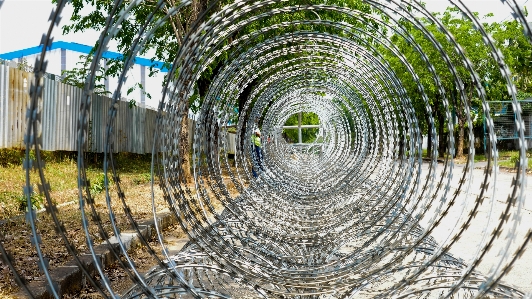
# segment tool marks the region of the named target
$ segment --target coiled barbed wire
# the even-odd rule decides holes
[[[217,2],[205,10],[184,37],[163,89],[153,147],[152,188],[161,188],[168,206],[191,241],[177,255],[170,255],[158,226],[156,231],[164,253],[160,256],[143,240],[158,265],[148,273],[140,274],[121,241],[111,202],[119,201],[135,230],[140,229],[130,212],[113,156],[113,125],[122,86],[135,57],[162,24],[192,3],[187,0],[161,14],[165,1],[158,1],[130,47],[109,112],[104,163],[106,200],[113,231],[106,231],[93,203],[83,157],[87,140],[88,120],[96,74],[105,48],[140,1],[114,1],[96,48],[86,83],[78,121],[78,187],[83,230],[101,282],[95,281],[81,260],[57,214],[43,170],[40,152],[41,134],[38,130],[42,97],[41,78],[46,70],[46,47],[68,1],[58,1],[49,29],[42,39],[43,51],[35,66],[35,78],[30,89],[31,103],[26,116],[27,125],[24,193],[31,208],[32,168],[38,169],[39,190],[46,198],[46,207],[66,248],[97,290],[106,298],[118,298],[97,258],[88,226],[95,225],[105,241],[112,233],[118,240],[119,250],[112,249],[122,267],[135,284],[123,298],[230,298],[285,297],[306,298],[403,297],[515,298],[526,294],[501,281],[525,249],[532,233],[517,238],[525,196],[527,157],[524,124],[512,77],[500,51],[479,20],[462,1],[451,1],[482,35],[512,99],[519,145],[518,167],[501,216],[494,214],[498,171],[497,139],[484,86],[467,54],[445,26],[416,1],[355,1],[341,5],[303,1],[237,1],[223,5]],[[181,127],[201,74],[223,54],[227,58],[210,85],[196,118],[192,152],[193,185],[188,183],[184,173]],[[431,75],[441,97],[449,136],[444,147],[447,154],[442,166],[438,164],[439,147],[433,109],[411,58],[402,53],[387,32],[393,32],[413,48]],[[485,112],[488,137],[488,163],[482,179],[473,176],[474,136],[469,100],[458,66],[467,70]],[[288,144],[282,137],[282,127],[290,115],[313,111],[320,119],[319,142],[301,145]],[[452,115],[456,105],[463,105],[469,139],[467,161],[461,172],[452,159],[456,145]],[[446,89],[431,59],[406,27],[414,27],[440,55],[458,90]],[[34,209],[27,214],[40,264],[54,298],[62,297],[42,253]],[[257,127],[274,141],[264,143],[264,167],[257,178],[252,177],[254,163],[249,137]],[[450,253],[471,226],[481,227],[481,237],[468,261]],[[421,109],[414,101],[381,49],[389,50],[404,68],[420,95]],[[431,161],[424,164],[421,157],[422,130],[417,112],[420,108],[426,116],[432,144]],[[234,167],[227,157],[226,123],[238,116]],[[506,237],[489,273],[482,273],[477,269],[501,234]],[[532,41],[532,33],[521,9],[514,0],[505,2]],[[420,18],[437,27],[455,50],[449,54]],[[433,235],[452,213],[457,220],[437,242]],[[0,241],[0,251],[19,284],[25,285]],[[252,89],[238,113],[239,100],[248,85]],[[486,219],[475,218],[482,204],[489,207]],[[110,192],[110,178],[115,183],[117,194]],[[230,194],[228,185],[238,190],[238,195]],[[153,195],[153,216],[158,213]],[[30,150],[35,150],[35,160],[30,158]]]

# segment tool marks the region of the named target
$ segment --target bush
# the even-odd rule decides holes
[[[95,181],[91,181],[90,188],[90,192],[93,194],[98,194],[105,190],[105,175],[104,173],[100,173]],[[109,182],[110,185],[112,183],[112,179],[111,176],[108,176]]]
[[[35,193],[33,193],[30,198],[31,198],[32,208],[36,209],[37,210],[41,209],[43,206],[44,201],[44,197],[42,195]],[[19,210],[22,211],[26,211],[27,209],[27,199],[25,195],[22,195],[17,198],[19,203]]]
[[[25,155],[25,150],[23,149],[0,149],[0,166],[5,167],[9,167],[19,165],[21,165]]]
[[[15,148],[7,149],[3,148],[5,149],[0,149],[0,166],[5,167],[20,166],[25,158],[25,149]],[[40,151],[43,161],[48,162],[61,162],[67,159],[69,160],[76,159],[77,154],[76,152],[62,151]],[[35,151],[31,149],[30,154],[30,159],[35,160]]]
[[[146,183],[150,183],[151,181],[151,174],[149,173],[143,173],[138,175],[132,179],[133,183],[134,183],[137,185],[138,185]]]
[[[514,152],[510,157],[510,162],[515,166],[513,167],[517,167],[517,165],[519,161],[519,152]],[[530,160],[531,154],[531,152],[529,151],[527,151],[526,156],[528,159],[528,166],[529,170],[531,168],[530,166],[532,161]]]

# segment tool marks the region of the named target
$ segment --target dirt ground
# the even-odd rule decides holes
[[[14,217],[3,221],[0,225],[0,234],[3,238],[2,242],[7,251],[13,256],[13,261],[21,276],[28,282],[43,279],[37,263],[38,255],[30,240],[32,234],[30,226],[24,221],[24,217]],[[44,255],[49,261],[50,268],[61,266],[72,258],[64,245],[58,239],[51,216],[44,212],[37,215],[37,230],[42,242],[40,247]],[[66,227],[66,234],[70,242],[78,252],[88,252],[86,238],[81,223],[81,214],[78,203],[74,202],[58,208],[58,215],[61,222]],[[127,197],[127,203],[131,210],[134,219],[138,221],[149,218],[151,214],[151,198],[148,205],[146,200],[150,198],[150,183],[132,184],[128,192],[136,196]],[[4,295],[18,291],[18,287],[15,282],[9,268],[5,264],[0,262],[0,295]],[[95,207],[102,221],[103,227],[107,234],[112,235],[112,227],[104,198],[104,193],[96,195]],[[131,225],[123,212],[123,208],[118,201],[114,201],[112,206],[116,217],[116,222],[120,230],[127,230]],[[89,228],[91,238],[96,245],[105,241],[100,234],[98,228],[93,221],[90,221]],[[139,250],[136,254],[140,265],[146,259],[142,257],[143,251]],[[166,204],[160,199],[157,204],[161,210]],[[174,226],[177,234],[182,234],[181,230]],[[87,214],[90,218],[93,213],[86,209]]]
[[[0,218],[0,237],[7,250],[13,255],[13,259],[20,273],[26,281],[43,280],[37,265],[38,256],[30,240],[31,230],[22,217]],[[62,199],[61,203],[68,203],[59,208],[59,215],[67,230],[68,238],[78,251],[83,252],[87,251],[86,239],[81,225],[79,207],[76,201],[69,203],[68,199],[76,199],[77,193],[76,189],[51,192],[53,197]],[[122,182],[126,197],[126,202],[135,220],[151,219],[151,190],[149,182],[136,176],[122,176]],[[50,216],[46,213],[39,213],[37,223],[39,234],[42,239],[41,247],[45,255],[49,260],[51,268],[61,265],[70,260],[70,256],[63,245],[58,243]],[[532,271],[530,264],[532,251],[528,250],[518,262],[514,269],[504,280],[510,283],[519,289],[528,292],[532,292],[530,279]],[[132,286],[133,282],[122,268],[116,264],[106,269],[106,273],[110,279],[111,285],[117,294],[122,294]],[[473,228],[460,246],[454,246],[453,255],[467,260],[472,258],[471,254],[476,249],[474,240],[480,236],[485,228],[479,226],[478,231]],[[129,256],[133,261],[138,272],[145,273],[157,264],[155,260],[144,248],[136,248],[131,251]],[[18,288],[8,267],[0,261],[0,298],[13,298],[8,295],[17,292]],[[95,207],[103,220],[104,229],[108,232],[112,231],[103,192],[95,196]],[[131,227],[125,216],[121,203],[113,197],[113,209],[116,213],[116,220],[119,227],[123,230]],[[501,192],[500,198],[505,198],[506,183],[510,184],[513,176],[511,170],[502,169],[498,180],[502,183],[496,192]],[[168,229],[163,233],[166,240],[182,240],[187,237],[176,224]],[[66,298],[87,298],[94,299],[103,297],[91,286],[87,286],[78,294],[63,297]],[[448,225],[442,225],[440,230],[434,236],[444,236],[447,231],[453,227],[459,219],[448,217]],[[91,221],[90,234],[96,245],[104,241],[99,234],[95,225]],[[156,189],[156,203],[158,211],[166,208],[166,204],[162,199],[162,191]],[[223,173],[223,179],[230,192],[235,197],[238,193],[236,189],[229,181],[228,173]],[[523,221],[529,225],[532,216],[532,205],[527,203]],[[151,240],[150,245],[155,252],[160,253],[162,248],[157,240]],[[482,177],[482,165],[475,164],[475,178]],[[492,263],[485,262],[481,265],[480,270],[488,273]],[[0,190],[8,190],[9,187],[5,181],[0,183]],[[527,194],[532,194],[529,186]]]
[[[21,193],[19,186],[13,190],[13,185],[21,186],[24,180],[23,171],[18,167],[11,166],[0,169],[0,196],[4,196],[0,206],[0,240],[7,251],[12,255],[14,264],[22,278],[27,282],[44,280],[37,263],[39,259],[36,250],[31,241],[31,228],[25,221],[23,213],[16,215],[16,210],[20,207],[5,205],[6,202],[17,202],[13,194]],[[47,169],[49,175],[54,177],[51,195],[54,203],[59,206],[57,216],[66,229],[67,239],[81,253],[88,251],[85,233],[82,227],[80,207],[77,200],[78,194],[76,183],[77,171],[73,163],[61,163]],[[150,178],[144,171],[121,174],[121,187],[126,199],[126,203],[133,218],[137,221],[153,219]],[[60,266],[71,260],[71,256],[56,234],[51,216],[45,212],[37,213],[37,234],[42,241],[40,247],[44,256],[48,259],[50,268]],[[133,285],[126,272],[116,263],[106,271],[114,290],[120,295]],[[19,289],[8,266],[0,260],[0,298],[8,298]],[[104,192],[94,193],[94,208],[102,221],[103,229],[111,237],[113,232]],[[156,265],[155,259],[143,248],[137,248],[128,253],[139,273],[144,273]],[[131,228],[131,226],[124,212],[124,207],[116,195],[116,187],[111,183],[110,193],[112,210],[115,215],[117,225],[121,231]],[[85,211],[88,219],[90,236],[96,246],[104,241],[95,222],[91,220],[93,213],[87,205]],[[164,232],[165,238],[179,240],[186,237],[178,225],[174,225]],[[63,298],[101,298],[100,294],[89,285],[81,293]],[[157,212],[167,209],[167,204],[163,199],[163,192],[156,186],[154,195]],[[237,190],[229,181],[226,171],[222,176],[227,185],[230,193],[236,196]],[[162,248],[157,240],[151,240],[150,245],[161,259]],[[195,185],[191,183],[188,187],[193,189]],[[92,180],[98,179],[93,175]],[[222,208],[214,203],[217,208]],[[6,200],[6,196],[12,196]]]

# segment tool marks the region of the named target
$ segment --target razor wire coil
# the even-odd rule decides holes
[[[494,213],[498,169],[497,132],[490,114],[486,114],[489,147],[488,164],[479,185],[473,174],[474,136],[469,97],[457,67],[466,69],[486,113],[490,109],[485,89],[472,61],[446,27],[416,1],[357,1],[345,6],[321,3],[246,0],[223,5],[217,2],[205,10],[186,33],[163,87],[153,144],[152,189],[161,189],[167,205],[191,241],[178,253],[172,256],[164,243],[163,233],[156,222],[156,233],[163,249],[161,256],[142,238],[157,266],[143,275],[137,270],[120,235],[112,203],[118,202],[137,233],[141,231],[131,212],[113,154],[113,125],[122,89],[133,61],[163,24],[193,2],[184,1],[160,14],[167,2],[158,1],[138,31],[126,57],[109,112],[104,163],[106,204],[112,229],[105,230],[92,198],[83,155],[87,140],[91,94],[95,87],[96,74],[108,43],[142,1],[114,1],[108,16],[91,63],[78,118],[78,185],[82,227],[101,282],[94,281],[69,240],[66,227],[61,224],[45,177],[39,147],[42,132],[38,131],[42,93],[40,79],[46,70],[45,49],[35,63],[35,79],[30,89],[31,103],[26,116],[27,120],[24,196],[31,208],[32,169],[38,169],[39,192],[46,198],[46,207],[66,248],[103,298],[347,298],[364,297],[387,298],[481,298],[486,295],[501,298],[525,297],[524,293],[501,281],[527,246],[531,233],[516,241],[525,198],[527,151],[522,115],[510,71],[494,41],[477,18],[462,1],[450,1],[479,30],[505,82],[512,102],[519,145],[519,158],[513,184],[500,217]],[[440,95],[448,133],[444,166],[438,166],[439,147],[434,116],[424,85],[410,60],[378,25],[392,32],[410,44],[432,77]],[[228,58],[213,79],[196,116],[192,148],[192,184],[185,178],[182,127],[201,75],[223,54]],[[116,238],[119,248],[111,250],[135,286],[121,296],[115,293],[96,255],[89,226],[96,226],[102,239]],[[291,115],[311,111],[319,117],[318,143],[293,145],[282,139],[282,127]],[[461,172],[453,160],[457,139],[452,109],[463,104],[469,139],[467,161]],[[430,57],[406,27],[413,26],[440,55],[458,89],[448,90]],[[41,252],[35,210],[26,213],[40,265],[55,299],[61,297],[60,288],[51,278],[46,256]],[[466,261],[450,253],[472,224],[482,228],[480,241],[474,247],[475,256]],[[391,52],[405,69],[419,93],[421,108],[415,106],[408,90],[381,50]],[[264,165],[256,179],[251,173],[255,163],[250,137],[259,126],[264,136],[272,136],[272,142],[263,139]],[[476,269],[501,233],[507,240],[491,271],[485,275]],[[422,130],[416,109],[425,110],[432,146],[431,161],[422,163]],[[227,123],[238,116],[234,167],[227,157]],[[43,49],[52,41],[52,31],[59,23],[62,9],[69,2],[60,0],[51,16],[51,24],[42,41]],[[432,236],[451,212],[460,219],[439,242]],[[521,23],[529,40],[532,36],[522,8],[514,1],[503,1]],[[452,47],[450,54],[418,16],[437,27]],[[24,287],[23,281],[0,241],[0,253],[16,279]],[[474,219],[484,203],[489,206],[488,219]],[[240,97],[247,86],[253,87],[237,114]],[[152,194],[153,217],[158,213]],[[234,186],[239,195],[230,193],[228,186]],[[111,178],[117,193],[110,192]],[[472,194],[473,187],[480,188],[480,194]],[[36,159],[31,159],[29,153],[33,148]],[[508,249],[516,246],[515,255]]]

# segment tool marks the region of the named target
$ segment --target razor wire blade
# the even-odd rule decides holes
[[[490,112],[486,91],[474,65],[450,31],[417,1],[357,1],[341,4],[250,0],[208,6],[184,36],[163,88],[153,143],[152,189],[160,188],[167,205],[191,241],[177,254],[172,256],[163,241],[163,231],[156,225],[157,235],[163,249],[161,256],[144,240],[154,260],[154,269],[141,274],[128,254],[117,225],[112,203],[119,202],[135,230],[141,231],[130,212],[113,155],[113,125],[122,88],[133,61],[160,27],[192,5],[189,0],[172,7],[164,1],[156,2],[128,50],[109,112],[104,163],[106,202],[112,229],[106,229],[91,196],[84,159],[78,159],[79,207],[90,256],[95,260],[98,281],[91,276],[58,217],[44,173],[40,151],[41,133],[34,129],[41,118],[42,86],[40,80],[46,70],[45,50],[35,63],[35,79],[30,89],[31,103],[26,116],[27,126],[24,193],[31,207],[32,185],[36,180],[60,239],[103,298],[404,298],[520,298],[528,295],[504,282],[504,277],[525,250],[532,233],[522,234],[521,214],[524,208],[527,164],[525,128],[510,71],[501,53],[474,13],[461,1],[450,1],[479,30],[512,100],[520,153],[512,185],[503,199],[496,193],[498,170],[497,138],[490,113],[485,113],[488,138],[488,162],[482,177],[474,177],[474,137],[470,99],[463,82],[470,79],[484,110]],[[87,135],[91,97],[103,52],[124,21],[134,17],[133,11],[146,2],[114,0],[90,65],[78,118],[78,157],[83,157]],[[119,247],[113,251],[134,286],[120,297],[112,287],[93,247],[89,226],[97,227],[103,239],[115,235]],[[182,128],[201,75],[221,57],[226,57],[211,83],[196,116],[192,141],[192,184],[187,181]],[[291,115],[312,111],[320,119],[317,142],[293,145],[283,138],[283,126]],[[442,100],[441,110],[448,134],[446,145],[439,142],[435,119],[424,81],[417,73],[414,63],[423,63]],[[467,160],[464,166],[457,166],[453,160],[457,145],[456,126],[451,120],[458,106],[466,112]],[[41,268],[54,298],[62,297],[59,288],[53,280],[40,244],[36,213],[31,209],[27,216]],[[453,253],[472,226],[481,234],[466,260]],[[427,45],[437,51],[457,90],[449,90],[426,50]],[[258,169],[250,137],[257,128],[272,141],[263,140],[263,161]],[[59,23],[62,9],[69,1],[58,1],[42,43],[44,49],[51,43],[53,30]],[[422,161],[422,127],[419,110],[427,116],[425,122],[432,146],[430,162]],[[227,158],[227,123],[237,117],[234,164]],[[532,36],[522,8],[514,1],[503,1],[521,24],[529,40]],[[420,59],[412,62],[391,38],[392,34],[408,44]],[[478,265],[488,260],[489,250],[500,250],[488,273],[480,273]],[[0,252],[23,288],[27,289],[0,241]],[[448,52],[427,25],[436,26],[454,51]],[[408,83],[398,75],[387,55],[391,55],[410,78]],[[505,200],[502,213],[497,215],[493,208],[497,200]],[[404,86],[412,83],[419,96],[414,103],[413,95]],[[487,206],[489,211],[483,219],[474,217]],[[423,37],[424,45],[409,30],[413,28]],[[437,159],[442,148],[446,154],[440,166]],[[118,192],[110,191],[110,177]],[[495,241],[503,236],[504,240],[493,249]],[[35,166],[40,178],[29,172]],[[153,195],[153,215],[158,213]],[[229,192],[229,185],[238,190],[238,194]],[[35,150],[35,160],[30,158],[29,150]],[[467,79],[458,71],[467,70]],[[260,172],[255,179],[252,168]],[[250,90],[242,101],[245,88]]]

